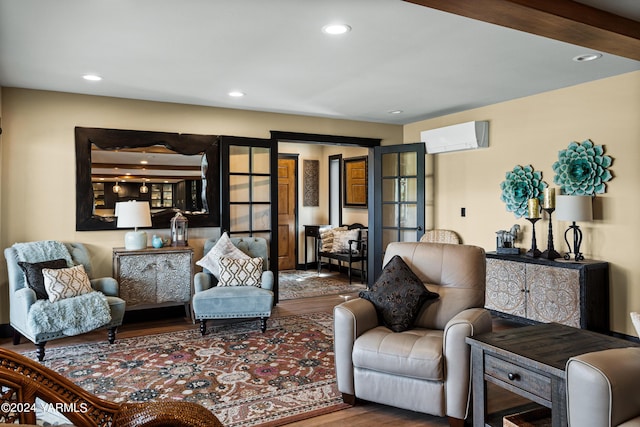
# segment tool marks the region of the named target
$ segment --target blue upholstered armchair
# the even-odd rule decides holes
[[[250,258],[262,258],[262,272],[259,278],[259,282],[252,285],[246,285],[222,286],[209,269],[203,267],[203,272],[196,273],[194,280],[195,293],[192,301],[192,305],[195,316],[200,322],[200,330],[203,336],[206,332],[206,323],[208,319],[260,318],[262,332],[266,331],[266,321],[270,317],[274,299],[273,287],[274,283],[274,276],[268,265],[268,247],[265,239],[257,237],[235,237],[230,239],[231,243]],[[218,239],[213,238],[205,241],[204,250],[205,257],[216,245]],[[235,278],[242,277],[238,273]]]
[[[47,241],[41,242],[20,243],[4,249],[8,272],[10,305],[10,323],[14,330],[14,345],[19,344],[21,335],[33,342],[38,347],[38,360],[43,361],[45,354],[45,346],[48,341],[102,328],[108,329],[108,339],[111,344],[115,341],[117,327],[122,324],[125,310],[125,301],[118,297],[118,282],[112,278],[92,278],[91,262],[86,247],[79,243],[65,243]],[[101,292],[89,292],[54,302],[47,299],[47,295],[41,296],[27,282],[25,264],[35,265],[50,261],[57,258],[65,259],[66,267],[82,265],[92,289]],[[93,315],[101,309],[102,316]],[[93,305],[100,307],[93,311]],[[97,299],[99,303],[93,304]]]

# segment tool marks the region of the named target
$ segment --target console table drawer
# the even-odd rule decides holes
[[[550,378],[522,367],[497,358],[490,355],[486,355],[484,361],[484,370],[485,374],[542,398],[548,401],[552,400],[552,387]]]

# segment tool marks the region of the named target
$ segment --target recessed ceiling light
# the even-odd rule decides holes
[[[228,93],[229,96],[234,97],[242,97],[246,94],[240,91],[232,91]]]
[[[324,33],[332,35],[337,35],[344,34],[350,31],[351,31],[351,27],[349,25],[343,24],[328,24],[323,27],[322,30]]]
[[[102,77],[99,76],[94,74],[87,74],[83,76],[84,79],[90,81],[98,81],[102,80]]]
[[[591,53],[589,54],[585,54],[577,56],[573,58],[573,61],[580,62],[586,62],[596,60],[602,57],[602,54],[598,53]]]
[[[387,113],[391,114],[402,114],[403,112],[403,110],[392,110]]]

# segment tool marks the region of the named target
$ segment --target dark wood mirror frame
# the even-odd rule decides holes
[[[76,127],[75,132],[76,166],[76,231],[112,230],[116,228],[116,222],[93,214],[93,207],[94,201],[91,172],[91,145],[94,144],[101,149],[112,150],[123,148],[149,147],[156,145],[161,145],[180,154],[188,155],[205,154],[208,166],[204,172],[204,179],[206,179],[206,199],[209,213],[203,214],[185,214],[189,221],[189,227],[218,227],[220,223],[220,211],[219,207],[220,193],[219,160],[219,148],[218,137],[213,135],[201,135],[113,129]],[[169,228],[169,218],[163,217],[153,217],[152,222],[152,228]]]

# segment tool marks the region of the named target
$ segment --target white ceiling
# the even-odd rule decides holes
[[[640,69],[640,62],[606,54],[598,61],[578,63],[571,59],[592,50],[449,14],[399,0],[179,0],[0,0],[0,85],[96,95],[401,124],[561,88]],[[640,0],[580,0],[584,3],[640,21]],[[347,23],[353,30],[346,35],[330,37],[320,32],[323,25],[334,22]],[[81,75],[94,72],[104,78],[99,82],[86,82]],[[227,95],[232,89],[247,93],[238,100]],[[388,113],[400,109],[402,114]]]

